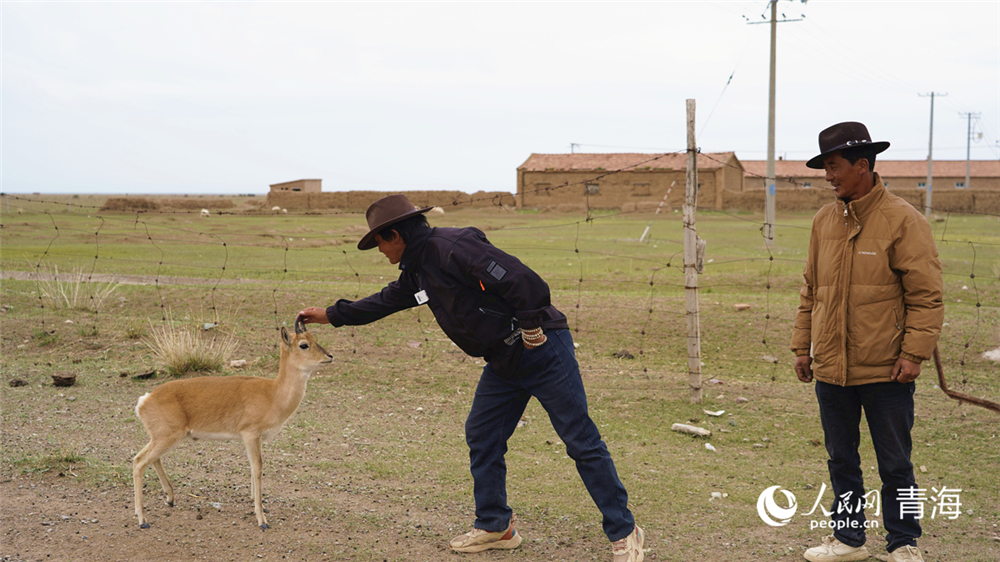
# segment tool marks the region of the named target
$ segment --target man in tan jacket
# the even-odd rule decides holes
[[[791,346],[797,357],[794,370],[802,383],[816,381],[815,387],[825,439],[831,483],[835,497],[831,516],[835,532],[803,555],[812,562],[867,560],[863,478],[858,451],[860,417],[863,409],[876,453],[882,486],[881,499],[890,562],[923,561],[915,541],[922,533],[915,511],[903,508],[902,501],[916,486],[910,455],[914,412],[913,393],[922,362],[932,357],[943,321],[941,265],[927,220],[903,199],[888,192],[874,168],[876,155],[888,148],[889,142],[872,142],[865,125],[849,121],[828,128],[819,134],[820,154],[807,162],[809,168],[826,169],[826,179],[834,188],[838,201],[823,206],[814,217],[804,278]]]

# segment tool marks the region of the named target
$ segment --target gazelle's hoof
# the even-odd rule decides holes
[[[147,523],[142,523],[138,526],[142,529],[146,529],[150,528],[150,525]]]
[[[265,523],[260,525],[261,530],[265,530],[269,529],[269,525]]]
[[[174,507],[174,502],[170,501],[167,501],[166,504],[170,507]]]

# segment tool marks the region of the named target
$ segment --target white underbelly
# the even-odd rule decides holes
[[[187,436],[193,439],[220,440],[228,440],[241,439],[239,434],[225,432],[211,432],[189,431]]]

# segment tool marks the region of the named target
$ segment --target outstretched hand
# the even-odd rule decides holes
[[[306,324],[310,323],[325,324],[330,324],[329,320],[326,314],[326,309],[321,307],[308,307],[299,312],[296,317],[296,322],[301,321]]]

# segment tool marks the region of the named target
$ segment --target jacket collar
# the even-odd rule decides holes
[[[433,233],[434,228],[418,228],[411,236],[411,240],[407,243],[402,256],[400,260],[398,268],[403,271],[416,271],[420,264],[426,243],[428,239]]]
[[[856,216],[861,218],[866,216],[878,208],[881,203],[886,196],[887,191],[881,178],[878,173],[874,173],[875,184],[869,193],[859,199],[846,204],[846,206],[851,208]]]

